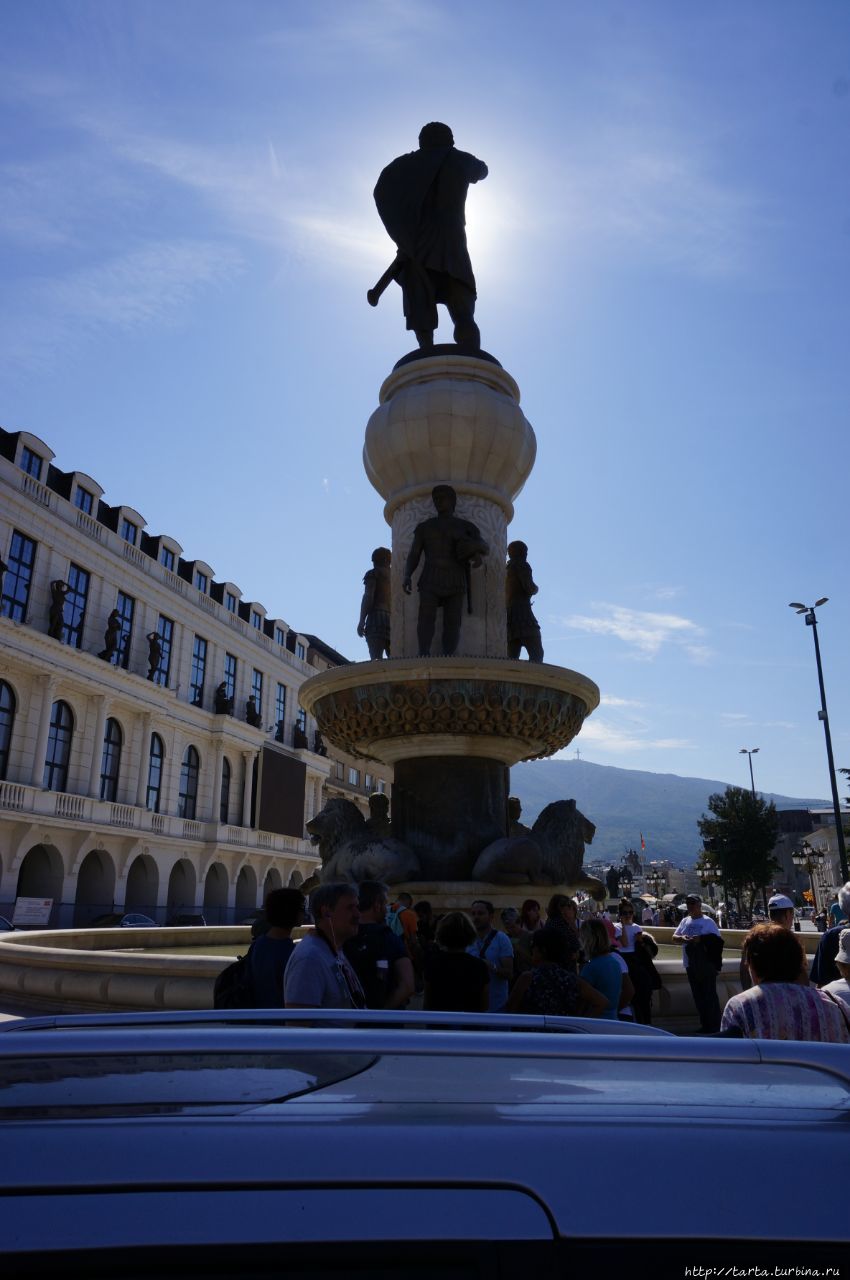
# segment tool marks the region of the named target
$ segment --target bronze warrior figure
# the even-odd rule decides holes
[[[450,485],[437,485],[432,492],[432,500],[438,514],[416,526],[412,547],[406,561],[403,588],[408,595],[412,589],[412,576],[424,554],[425,564],[418,581],[419,603],[417,636],[420,656],[430,655],[438,607],[443,610],[442,655],[450,656],[455,653],[459,640],[464,598],[469,596],[469,568],[480,566],[481,558],[488,554],[489,548],[476,526],[454,514],[457,498],[455,490]]]

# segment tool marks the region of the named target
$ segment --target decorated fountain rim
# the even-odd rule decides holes
[[[552,664],[479,656],[435,657],[394,658],[351,663],[319,673],[305,681],[299,689],[299,702],[310,715],[322,698],[349,690],[387,683],[408,683],[418,681],[425,683],[465,681],[524,685],[576,697],[585,703],[587,716],[599,706],[601,694],[598,687],[592,680],[578,672]]]

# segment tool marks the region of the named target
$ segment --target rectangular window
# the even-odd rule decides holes
[[[275,706],[275,712],[276,732],[275,737],[277,741],[283,741],[286,710],[286,686],[281,683],[277,683],[276,689]]]
[[[251,691],[258,713],[262,716],[263,682],[263,673],[257,669],[253,669],[252,676]]]
[[[207,640],[195,634],[193,645],[193,650],[189,699],[190,703],[196,706],[202,706],[207,652]]]
[[[359,786],[360,782],[360,771],[353,767],[349,767],[348,774],[348,781],[350,785]]]
[[[208,576],[200,571],[195,571],[195,587],[202,593],[206,594],[208,590]]]
[[[384,794],[386,790],[386,784],[383,779],[379,779],[377,788],[380,794]]]
[[[135,603],[134,598],[119,591],[117,597],[116,608],[121,620],[121,633],[118,644],[116,663],[122,668],[127,669],[129,663],[132,631]]]
[[[296,718],[296,726],[304,733],[306,733],[307,723],[307,713],[303,708],[299,708]]]
[[[345,767],[342,761],[337,761],[335,764],[335,777],[340,780],[344,780],[345,772]]]
[[[41,474],[44,460],[41,456],[35,453],[26,446],[22,446],[20,466],[24,472],[37,480],[41,480]]]
[[[276,627],[275,630],[275,642],[281,646],[285,646],[286,640],[286,633],[282,628]]]
[[[135,547],[138,535],[138,526],[126,518],[122,520],[120,533],[122,538]]]
[[[231,699],[235,699],[236,690],[237,668],[237,660],[235,656],[229,653],[225,653],[224,666],[224,681],[226,688],[227,697]]]
[[[365,775],[364,782],[365,789],[370,792],[374,789],[374,778],[368,771]]]
[[[74,564],[70,564],[67,582],[68,590],[65,597],[64,614],[64,622],[62,638],[65,643],[77,648],[81,648],[90,577],[89,572]]]
[[[12,535],[8,557],[9,563],[3,579],[3,593],[0,602],[0,614],[18,622],[25,623],[37,544],[19,531],[15,530]]]
[[[232,592],[226,592],[226,601],[225,601],[227,610],[235,614],[237,610],[237,598]]]
[[[173,572],[175,567],[175,553],[166,547],[162,547],[160,551],[160,563],[167,569]]]
[[[91,514],[93,507],[93,494],[89,491],[82,487],[77,486],[74,497],[74,505],[85,514]]]
[[[174,623],[163,615],[159,615],[157,630],[161,652],[159,663],[154,675],[154,682],[159,685],[167,687],[170,673],[170,663],[173,639]]]
[[[302,660],[306,660],[306,650],[304,644],[299,641],[296,644],[296,656]]]
[[[252,611],[251,616],[251,622],[254,628],[260,630],[262,626],[262,618],[261,614],[255,611]]]

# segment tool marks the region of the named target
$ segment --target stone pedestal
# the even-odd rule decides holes
[[[532,469],[536,453],[535,434],[520,408],[518,384],[494,359],[444,349],[426,357],[406,357],[381,386],[380,403],[367,424],[363,456],[367,476],[385,501],[384,515],[392,530],[391,659],[347,665],[314,676],[299,689],[300,704],[314,717],[324,738],[345,752],[394,766],[392,835],[406,847],[407,866],[418,863],[421,880],[468,881],[480,854],[508,835],[509,766],[521,760],[547,756],[568,745],[599,701],[599,689],[584,676],[549,664],[508,660],[505,589],[508,530],[515,500]],[[401,585],[417,525],[435,516],[432,489],[451,485],[457,496],[455,515],[475,525],[490,548],[480,567],[471,567],[457,650],[451,657],[438,652],[443,623],[439,613],[431,655],[420,657],[417,633],[421,563],[413,573],[413,592],[406,596]],[[397,849],[374,862],[387,876],[401,865]],[[481,862],[491,875],[510,859],[511,849]],[[532,873],[523,863],[517,874]],[[570,874],[558,867],[551,875]]]
[[[471,613],[465,604],[458,655],[505,657],[507,652],[505,602],[505,568],[508,524],[513,516],[513,502],[531,471],[536,453],[535,433],[520,409],[517,382],[495,362],[468,356],[441,355],[414,360],[395,369],[381,387],[380,404],[367,425],[363,456],[367,477],[385,500],[384,514],[392,529],[392,656],[413,657],[418,654],[417,633],[418,597],[416,586],[408,597],[402,590],[404,567],[416,525],[435,515],[430,493],[437,484],[450,484],[458,494],[456,514],[476,525],[491,548],[480,567],[471,570]],[[440,619],[432,653],[439,653]]]

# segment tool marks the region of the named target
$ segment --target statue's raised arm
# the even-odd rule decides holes
[[[366,297],[374,306],[391,280],[396,278],[402,289],[406,328],[414,331],[421,350],[431,350],[438,322],[437,303],[445,304],[454,324],[455,343],[474,351],[480,350],[480,333],[474,318],[476,286],[466,242],[465,217],[466,197],[469,185],[487,177],[488,167],[473,155],[456,149],[450,127],[435,121],[424,126],[419,135],[419,150],[396,158],[382,172],[373,193],[381,220],[399,250],[394,261]]]

